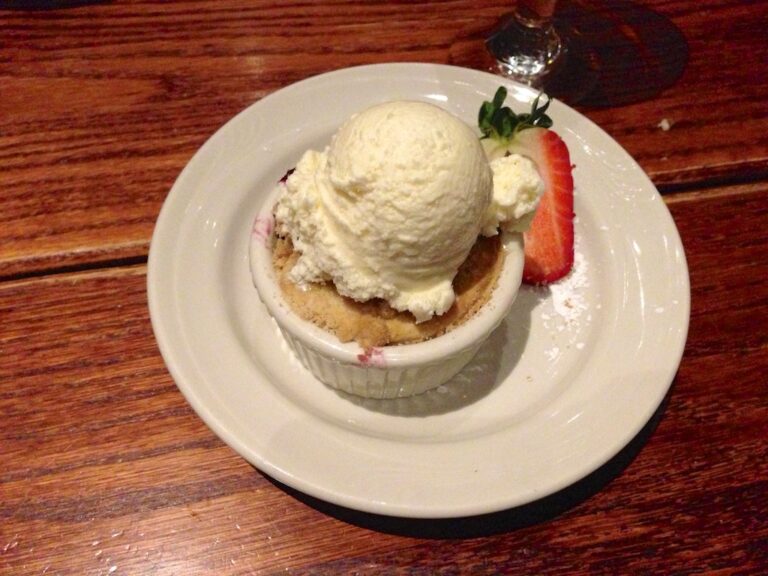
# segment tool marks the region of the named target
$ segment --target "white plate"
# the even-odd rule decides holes
[[[412,98],[436,103],[475,125],[478,107],[503,83],[510,91],[509,103],[519,111],[526,109],[535,92],[489,74],[461,68],[423,64],[386,64],[346,69],[305,80],[266,97],[232,119],[201,148],[176,181],[158,219],[149,255],[148,288],[152,324],[164,359],[184,396],[213,431],[256,467],[289,486],[326,501],[367,512],[418,518],[456,517],[496,511],[533,501],[579,480],[611,458],[636,435],[662,401],[679,365],[687,332],[690,299],[687,266],[677,230],[655,187],[634,161],[616,142],[589,120],[556,100],[550,108],[555,128],[568,145],[575,165],[577,260],[573,275],[552,289],[523,289],[512,313],[471,364],[449,384],[419,398],[372,402],[344,397],[320,384],[291,355],[259,300],[249,274],[248,245],[253,217],[275,183],[308,147],[322,148],[340,123],[352,113],[380,101]]]

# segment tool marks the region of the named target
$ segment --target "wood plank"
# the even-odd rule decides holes
[[[171,381],[153,340],[147,309],[144,266],[130,266],[0,283],[0,415],[0,572],[7,574],[260,574],[503,573],[562,574],[758,574],[768,569],[768,520],[764,506],[768,492],[768,400],[764,381],[768,363],[768,291],[754,273],[768,266],[768,247],[752,234],[767,227],[766,187],[752,184],[677,196],[669,205],[681,233],[691,271],[693,302],[689,339],[682,364],[655,433],[652,427],[627,451],[591,479],[536,505],[472,521],[424,522],[397,520],[350,512],[301,497],[271,482],[220,442],[193,413]]]
[[[394,61],[421,61],[483,67],[476,53],[484,36],[509,9],[508,0],[432,2],[375,3],[346,0],[318,3],[223,0],[216,2],[113,2],[53,11],[0,11],[0,270],[3,278],[127,259],[136,263],[145,257],[156,216],[173,181],[197,148],[223,123],[251,103],[281,87],[315,74],[352,65]],[[649,0],[636,6],[653,10],[680,28],[688,44],[688,64],[679,82],[649,100],[606,110],[579,106],[631,152],[659,185],[679,187],[702,181],[742,180],[765,177],[768,151],[768,82],[768,48],[763,40],[768,4],[723,0],[700,9],[697,4],[671,0]],[[572,2],[561,7],[585,10],[606,5],[619,15],[614,4]],[[659,33],[648,38],[664,47],[665,37]],[[667,132],[657,126],[664,117],[672,124]],[[638,89],[624,69],[622,80]],[[619,17],[613,27],[627,28]]]

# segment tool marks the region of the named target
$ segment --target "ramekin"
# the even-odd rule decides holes
[[[416,395],[440,386],[456,374],[471,360],[508,313],[516,298],[521,284],[524,259],[522,234],[502,232],[502,244],[505,251],[505,260],[498,282],[488,302],[468,320],[444,334],[422,342],[365,349],[355,342],[343,343],[334,335],[301,318],[292,311],[281,292],[272,263],[272,247],[274,224],[271,201],[255,218],[250,241],[250,265],[254,284],[261,300],[281,331],[290,347],[304,366],[320,381],[333,388],[352,394],[369,398],[395,398]]]

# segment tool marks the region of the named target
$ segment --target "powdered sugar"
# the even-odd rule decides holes
[[[545,305],[539,308],[540,317],[546,329],[551,332],[562,332],[576,328],[581,321],[591,321],[591,316],[588,292],[590,288],[589,275],[589,263],[580,248],[579,238],[577,235],[575,245],[574,264],[570,273],[560,281],[551,284],[544,288],[536,289]]]
[[[588,304],[584,292],[589,287],[588,276],[588,264],[582,253],[578,249],[575,253],[573,268],[569,275],[561,281],[553,284],[549,287],[555,312],[566,324],[575,322],[581,318],[584,313],[588,312]]]
[[[555,346],[545,351],[545,355],[549,361],[553,361],[557,359],[557,358],[560,354],[560,350],[559,347]]]
[[[547,286],[534,289],[539,302],[535,313],[547,344],[543,351],[545,362],[551,365],[559,362],[568,350],[584,351],[587,347],[589,328],[592,323],[594,313],[599,307],[591,280],[592,271],[588,257],[582,249],[577,234],[575,245],[574,264],[570,273],[563,279]]]

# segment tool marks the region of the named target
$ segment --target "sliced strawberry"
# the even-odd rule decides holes
[[[557,281],[567,275],[573,266],[574,256],[574,209],[572,169],[568,149],[560,137],[551,130],[543,128],[530,128],[517,132],[509,144],[510,152],[526,155],[534,161],[545,184],[545,190],[529,229],[525,234],[525,263],[523,275],[524,282],[528,284],[545,284]]]

